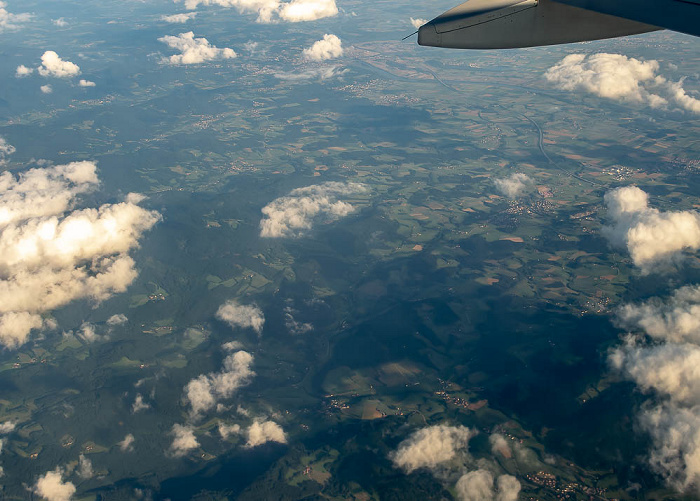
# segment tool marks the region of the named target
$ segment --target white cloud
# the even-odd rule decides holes
[[[19,65],[16,69],[16,73],[15,74],[17,78],[20,78],[31,75],[33,73],[34,69],[23,65]]]
[[[63,17],[60,17],[60,18],[52,20],[52,22],[55,26],[60,27],[64,27],[68,25],[68,24]]]
[[[63,472],[59,467],[56,470],[47,472],[37,480],[33,490],[35,493],[48,501],[69,501],[77,490],[72,482],[63,482]]]
[[[262,237],[276,238],[281,237],[299,237],[311,229],[314,223],[321,221],[333,221],[346,216],[355,210],[351,204],[337,199],[340,197],[365,192],[366,188],[361,184],[353,183],[329,182],[323,184],[310,186],[293,190],[289,195],[274,200],[262,209],[263,217],[260,223]]]
[[[521,488],[521,484],[514,476],[508,475],[500,475],[497,480],[496,484],[497,488],[496,501],[517,501]]]
[[[418,29],[422,26],[428,22],[428,20],[419,18],[415,18],[411,17],[410,20],[411,25],[415,28]]]
[[[293,0],[290,2],[280,4],[279,16],[282,20],[291,22],[310,21],[330,17],[337,15],[338,11],[335,0]]]
[[[523,173],[515,173],[506,178],[493,180],[497,189],[506,197],[514,199],[532,190],[534,186],[533,180],[530,177]]]
[[[649,207],[647,194],[636,186],[630,186],[615,189],[607,193],[604,198],[608,208],[608,213],[613,222],[612,226],[604,229],[604,233],[614,245],[626,247],[635,265],[639,267],[643,273],[648,273],[662,266],[666,266],[681,256],[684,250],[696,250],[700,248],[700,215],[697,211],[661,212],[657,209]]]
[[[243,348],[243,344],[238,341],[230,341],[224,344],[223,343],[222,348],[227,351],[237,351],[242,349]]]
[[[132,405],[132,413],[137,413],[143,410],[146,410],[150,408],[150,406],[148,403],[144,402],[143,396],[139,393],[135,396],[135,400],[133,404]]]
[[[217,309],[216,318],[227,323],[233,328],[239,327],[244,328],[252,328],[257,334],[261,334],[265,320],[262,310],[254,305],[240,305],[234,300],[228,300]]]
[[[96,85],[96,83],[95,82],[83,79],[80,79],[79,82],[79,86],[84,87],[95,87]]]
[[[494,497],[493,484],[493,476],[488,470],[479,469],[479,470],[468,472],[459,479],[455,487],[459,498],[464,501],[493,501]]]
[[[175,65],[182,64],[198,64],[219,59],[229,59],[237,56],[234,50],[229,48],[225,48],[221,49],[211,45],[206,38],[195,38],[192,31],[186,33],[182,33],[176,36],[165,36],[158,39],[160,41],[167,44],[168,46],[181,52],[180,54],[173,55],[166,59],[165,61]]]
[[[222,398],[229,398],[241,387],[248,384],[251,378],[255,376],[255,372],[251,368],[253,361],[253,357],[250,353],[241,350],[227,356],[224,360],[222,370],[217,373],[210,373],[209,378],[212,384],[212,389],[215,394]]]
[[[190,20],[194,19],[197,14],[196,12],[192,12],[188,13],[181,13],[170,15],[165,15],[161,16],[161,20],[170,23],[185,23]]]
[[[134,446],[135,438],[133,434],[127,434],[124,439],[117,444],[122,452],[131,452],[134,450]]]
[[[252,13],[257,14],[257,23],[272,23],[281,21],[292,22],[311,21],[337,15],[338,9],[334,0],[294,0],[287,2],[279,0],[184,0],[187,9],[193,10],[199,5],[216,5],[224,7],[233,7],[242,13]]]
[[[174,424],[171,433],[175,437],[171,445],[170,450],[173,456],[177,457],[185,455],[190,451],[199,447],[199,444],[194,434],[194,430],[193,427]]]
[[[700,113],[700,100],[687,95],[682,86],[683,80],[673,82],[658,74],[659,64],[656,60],[643,61],[618,54],[599,53],[587,56],[583,54],[573,54],[566,57],[545,73],[545,78],[560,89],[570,91],[584,91],[609,99],[643,104],[655,108],[667,108],[672,104],[683,110]]]
[[[84,322],[81,326],[80,330],[75,334],[86,343],[92,343],[102,338],[96,333],[94,325],[87,322]]]
[[[633,380],[645,392],[653,391],[667,397],[673,402],[691,406],[700,404],[700,347],[692,344],[682,344],[672,343],[643,345],[634,338],[629,338],[625,344],[613,350],[610,355],[610,363],[615,369],[624,373],[628,378]]]
[[[40,86],[41,93],[47,94],[51,94],[53,91],[52,85],[47,84]]]
[[[213,383],[208,375],[202,374],[192,380],[184,387],[185,394],[185,398],[191,407],[191,413],[196,418],[200,413],[205,412],[213,408],[217,402],[213,387]]]
[[[0,33],[4,31],[10,31],[19,29],[21,24],[31,19],[32,15],[28,13],[14,14],[11,13],[6,10],[7,4],[5,1],[0,1]]]
[[[79,462],[78,469],[77,473],[79,477],[83,479],[87,479],[92,478],[93,474],[93,466],[91,460],[87,458],[81,453],[79,456]]]
[[[698,286],[687,286],[677,290],[666,302],[655,297],[639,305],[626,305],[619,310],[619,324],[625,328],[642,331],[647,337],[637,334],[628,334],[624,339],[624,344],[610,351],[609,360],[612,367],[637,384],[642,391],[652,394],[656,403],[644,407],[638,418],[641,428],[650,434],[653,446],[648,460],[652,469],[664,477],[669,485],[681,491],[698,491],[700,484],[700,325],[698,305],[700,293]]]
[[[80,73],[80,67],[69,61],[65,61],[54,51],[47,51],[41,56],[42,63],[38,68],[39,74],[45,77],[68,78],[79,75]]]
[[[4,138],[0,136],[0,166],[7,165],[7,158],[11,155],[16,151],[15,147],[8,143]],[[0,177],[0,190],[3,182],[3,177]],[[0,211],[2,210],[0,206]]]
[[[125,324],[127,321],[128,323],[128,318],[123,314],[116,314],[109,317],[106,322],[108,325],[113,326]]]
[[[665,82],[666,91],[669,93],[669,100],[674,101],[681,109],[693,112],[693,113],[700,114],[700,99],[689,96],[683,87],[684,78],[676,82]]]
[[[700,483],[700,407],[696,406],[685,408],[667,404],[661,404],[644,410],[639,417],[641,427],[651,435],[654,447],[649,457],[649,463],[653,470],[664,477],[671,487],[682,492],[692,492],[697,493]]]
[[[248,429],[247,432],[248,440],[246,444],[247,447],[255,447],[271,441],[281,443],[287,443],[286,435],[281,426],[274,422],[269,420],[265,421],[256,420]]]
[[[254,357],[249,353],[242,350],[227,356],[224,360],[224,366],[221,371],[207,374],[203,374],[191,380],[185,387],[185,398],[191,407],[192,418],[197,418],[203,413],[208,411],[216,406],[218,399],[226,399],[231,397],[238,389],[247,384],[255,374],[251,368]]]
[[[13,422],[9,421],[5,421],[5,422],[0,423],[0,434],[7,434],[12,432],[16,428],[16,424]]]
[[[481,469],[469,472],[461,477],[458,481],[455,487],[459,498],[464,501],[517,501],[521,489],[521,485],[517,479],[510,475],[503,475],[499,476],[496,482],[496,491],[494,491],[494,479],[492,473],[484,469]]]
[[[337,58],[343,56],[343,49],[341,40],[336,35],[330,34],[325,34],[322,40],[317,41],[310,47],[303,50],[303,57],[308,60],[315,61],[322,61]]]
[[[11,347],[25,343],[30,331],[46,324],[43,315],[76,299],[86,298],[98,302],[126,289],[137,275],[134,262],[127,253],[138,244],[139,237],[161,219],[158,213],[143,209],[136,204],[137,197],[130,195],[125,202],[72,211],[79,194],[92,190],[97,184],[96,165],[92,162],[76,162],[43,169],[31,169],[16,176],[8,172],[0,173],[0,342]]]
[[[700,286],[685,286],[675,291],[669,300],[663,301],[658,298],[653,298],[639,305],[631,304],[624,305],[618,312],[618,319],[621,326],[630,329],[640,329],[653,338],[660,341],[700,343]]]
[[[468,428],[461,426],[436,425],[418,430],[400,443],[397,450],[389,456],[396,467],[401,468],[410,473],[419,468],[425,468],[434,469],[439,465],[453,460],[460,452],[466,455],[469,440],[477,433]]]
[[[226,440],[233,435],[238,435],[241,431],[240,425],[236,424],[231,425],[227,425],[223,423],[219,423],[218,430],[220,435],[222,439]]]
[[[31,330],[44,327],[44,321],[40,316],[26,312],[9,312],[0,315],[0,342],[6,346],[13,347],[23,344],[27,339]]]
[[[499,454],[504,457],[509,457],[512,455],[510,445],[503,435],[496,433],[494,433],[489,436],[489,442],[491,446],[491,451],[493,455]]]

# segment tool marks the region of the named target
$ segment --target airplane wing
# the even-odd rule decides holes
[[[642,33],[663,29],[669,29],[700,37],[700,0],[469,0],[420,27],[418,34],[418,44],[429,46],[466,49],[495,49],[527,47],[603,39]]]

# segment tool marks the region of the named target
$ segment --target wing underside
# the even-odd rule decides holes
[[[564,4],[618,17],[658,26],[663,28],[696,36],[700,36],[700,0],[570,0],[555,0]]]
[[[474,0],[468,0],[419,28],[418,42],[422,45],[453,48],[494,49],[526,47],[587,41],[643,33],[665,28],[700,36],[700,0]],[[663,14],[659,13],[659,9],[665,10]]]

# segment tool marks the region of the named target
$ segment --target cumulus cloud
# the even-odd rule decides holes
[[[700,248],[700,214],[696,211],[663,212],[648,206],[648,195],[636,186],[629,186],[615,189],[607,193],[604,198],[608,209],[608,213],[613,225],[604,229],[604,233],[614,245],[626,247],[635,265],[639,267],[643,273],[648,273],[662,266],[666,266],[680,257],[685,250],[696,250]]]
[[[310,186],[293,190],[289,195],[276,199],[262,209],[263,217],[260,223],[262,237],[274,238],[283,237],[299,237],[311,229],[314,223],[321,221],[333,221],[346,216],[354,211],[354,207],[349,203],[339,200],[339,197],[365,192],[366,188],[362,185],[357,183],[328,182],[323,184]]]
[[[48,84],[40,86],[40,89],[43,94],[51,94],[53,91],[53,89],[51,85]]]
[[[224,7],[233,7],[242,13],[257,13],[257,23],[273,23],[281,21],[294,22],[311,21],[337,15],[338,11],[335,0],[293,0],[286,2],[279,0],[184,0],[186,8],[191,10],[195,9],[200,5],[216,5]]]
[[[682,491],[698,491],[700,487],[700,368],[700,311],[697,306],[700,299],[700,289],[696,286],[687,286],[675,291],[668,300],[653,298],[638,305],[626,305],[618,311],[618,325],[633,331],[624,338],[623,344],[610,351],[609,360],[611,366],[626,378],[635,382],[641,390],[653,396],[653,402],[645,406],[638,417],[641,428],[651,436],[653,446],[649,456],[649,463],[653,470],[663,476],[672,487]]]
[[[248,383],[255,374],[251,369],[253,357],[249,352],[239,351],[225,357],[222,371],[201,375],[191,380],[185,387],[185,399],[191,407],[191,414],[195,418],[215,407],[219,399],[228,399],[240,388]]]
[[[13,422],[9,421],[5,421],[5,422],[0,423],[0,434],[4,435],[5,434],[11,433],[16,428],[16,424]]]
[[[428,22],[428,20],[419,18],[415,18],[411,17],[410,22],[413,27],[417,29],[419,28]]]
[[[255,447],[270,442],[286,443],[287,439],[282,427],[273,421],[261,421],[257,420],[248,428],[247,433],[248,439],[246,445],[248,447]]]
[[[180,13],[172,15],[165,15],[161,16],[161,20],[170,23],[185,23],[190,20],[194,19],[197,14],[196,12],[192,12],[188,13]]]
[[[41,58],[42,63],[38,68],[39,74],[45,77],[68,78],[79,75],[80,73],[80,67],[69,61],[65,61],[54,51],[45,51]]]
[[[191,380],[184,388],[185,394],[185,398],[191,407],[191,413],[196,417],[201,413],[212,409],[217,403],[213,388],[213,383],[208,375],[203,374]]]
[[[219,423],[218,428],[219,434],[223,440],[229,439],[228,438],[233,435],[238,435],[241,431],[240,425],[236,424],[231,425],[227,425],[223,423]]]
[[[102,338],[96,332],[94,325],[87,322],[84,322],[81,326],[80,330],[75,334],[86,343],[92,343]]]
[[[523,173],[515,173],[506,178],[493,180],[497,189],[505,196],[512,199],[516,198],[532,190],[534,186],[533,180],[530,177]]]
[[[497,488],[496,501],[517,501],[521,488],[520,482],[512,475],[500,475],[497,480],[496,485]]]
[[[20,78],[27,76],[28,76],[33,73],[34,69],[23,65],[19,65],[16,69],[15,77]]]
[[[16,346],[24,343],[32,330],[42,328],[45,322],[40,316],[25,312],[10,312],[0,315],[0,341],[6,346]]]
[[[237,341],[230,341],[224,344],[223,343],[222,348],[227,351],[237,351],[243,348],[243,344]]]
[[[700,286],[695,285],[683,287],[675,291],[669,299],[665,300],[654,298],[640,304],[627,304],[620,308],[617,315],[620,326],[628,329],[641,330],[652,338],[659,341],[682,342],[691,342],[700,345]]]
[[[135,438],[133,434],[127,434],[124,439],[117,444],[122,452],[131,452],[134,450],[134,446]]]
[[[687,408],[666,404],[662,404],[645,409],[638,418],[642,428],[649,433],[653,442],[653,448],[649,457],[649,463],[653,470],[664,477],[671,487],[682,492],[693,492],[697,493],[700,488],[700,408],[696,406]]]
[[[481,469],[469,472],[461,477],[458,481],[455,488],[460,499],[466,501],[516,501],[522,486],[517,479],[510,475],[503,475],[499,476],[496,482],[496,489],[494,492],[494,479],[492,473],[484,469]]]
[[[79,86],[84,87],[95,87],[96,85],[96,83],[92,81],[89,81],[84,79],[80,79],[79,82]]]
[[[321,61],[338,58],[343,55],[343,49],[341,40],[336,35],[330,34],[325,34],[322,40],[317,41],[310,47],[303,50],[303,57],[308,60],[315,61]]]
[[[115,326],[124,324],[128,322],[128,318],[123,314],[116,314],[109,317],[106,322],[109,326]]]
[[[175,424],[170,432],[174,437],[173,443],[171,444],[170,451],[175,457],[183,456],[190,451],[199,447],[199,444],[194,434],[194,430],[192,427]]]
[[[68,25],[68,24],[63,17],[60,17],[60,18],[52,20],[52,22],[55,26],[60,27],[64,27]]]
[[[170,64],[176,65],[183,64],[199,64],[204,62],[222,59],[231,59],[237,56],[234,50],[229,48],[220,49],[210,44],[206,38],[195,38],[194,33],[190,31],[176,36],[167,35],[158,39],[160,41],[167,44],[168,46],[181,52],[180,54],[173,55],[164,60]]]
[[[460,499],[466,501],[491,501],[494,499],[493,482],[493,475],[487,470],[480,469],[478,470],[469,472],[462,476],[458,481],[455,488]]]
[[[59,467],[56,470],[47,472],[37,480],[33,490],[37,495],[49,501],[69,501],[77,490],[72,482],[63,482],[63,472]]]
[[[653,392],[668,397],[671,402],[687,405],[700,405],[700,347],[690,344],[680,344],[672,343],[656,345],[643,346],[635,341],[630,341],[624,345],[615,349],[611,354],[610,359],[612,366],[634,381],[644,392]]]
[[[261,334],[265,320],[262,310],[254,305],[240,305],[234,300],[229,300],[220,306],[216,313],[216,318],[227,323],[233,328],[239,327],[244,328],[252,328],[257,334]]]
[[[290,22],[312,21],[323,18],[330,17],[337,15],[338,11],[335,0],[292,0],[292,1],[280,4],[278,15],[282,20]]]
[[[436,425],[418,430],[400,443],[396,451],[391,454],[390,458],[396,467],[403,469],[408,473],[420,468],[434,469],[439,465],[453,460],[460,451],[466,454],[469,440],[477,433],[469,428],[461,426]]]
[[[83,479],[87,479],[92,478],[93,474],[93,466],[91,460],[87,458],[81,453],[79,456],[79,462],[78,469],[77,473],[79,477]]]
[[[79,195],[94,189],[98,182],[95,163],[91,162],[76,162],[66,165],[31,169],[16,176],[8,172],[0,173],[0,342],[11,347],[25,343],[32,329],[39,329],[46,323],[45,314],[74,300],[84,298],[98,302],[126,289],[137,276],[135,264],[127,252],[138,245],[140,236],[160,220],[160,214],[140,208],[136,202],[141,199],[130,194],[125,202],[103,205],[97,209],[91,208],[73,210]]]
[[[7,158],[15,152],[15,147],[8,143],[4,138],[0,136],[0,166],[4,166],[7,162]],[[0,189],[2,185],[2,177],[0,177]]]
[[[682,86],[683,80],[673,82],[658,74],[659,64],[656,60],[643,61],[618,54],[599,53],[591,55],[577,54],[569,55],[545,73],[545,78],[559,89],[570,91],[583,91],[614,100],[637,103],[652,107],[665,109],[672,105],[681,109],[695,113],[700,113],[700,100],[689,96]]]
[[[22,23],[26,22],[31,19],[32,15],[28,13],[14,14],[11,13],[6,10],[7,4],[5,1],[0,1],[0,32],[16,30],[20,28]]]
[[[134,403],[132,405],[132,413],[137,413],[143,410],[146,410],[150,408],[150,405],[144,401],[143,397],[140,393],[136,395]]]

